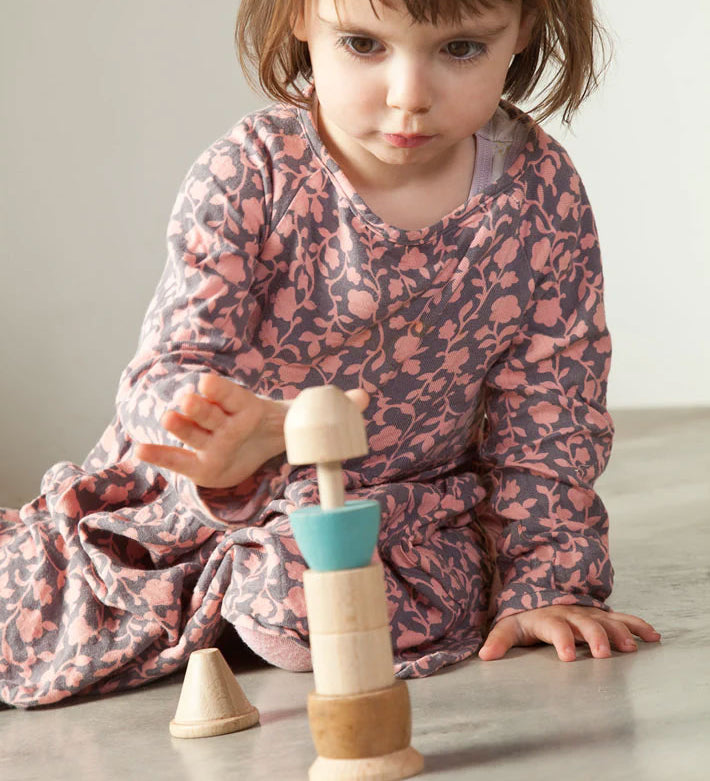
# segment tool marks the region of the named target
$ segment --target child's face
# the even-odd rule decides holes
[[[384,185],[392,177],[402,180],[403,166],[434,166],[444,161],[459,144],[470,143],[470,136],[486,124],[498,106],[510,61],[527,43],[532,20],[523,17],[520,0],[502,0],[491,9],[463,17],[459,23],[414,23],[403,8],[376,3],[377,14],[368,0],[336,0],[314,0],[305,0],[305,9],[294,25],[294,35],[308,44],[319,105],[320,130],[332,154],[373,180],[379,177]]]

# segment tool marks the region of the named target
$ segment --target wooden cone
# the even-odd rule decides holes
[[[254,725],[260,720],[258,710],[249,702],[221,653],[216,647],[193,652],[189,659],[175,716],[170,723],[170,735],[179,738],[194,738],[220,735],[245,729]]]

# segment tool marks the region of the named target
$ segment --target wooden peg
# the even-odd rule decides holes
[[[287,414],[284,428],[287,458],[292,465],[316,464],[321,507],[325,510],[343,506],[345,499],[341,462],[348,459],[366,455],[368,448],[363,418],[356,406],[339,388],[329,385],[306,389],[293,401]]]
[[[248,700],[218,648],[209,648],[193,652],[189,659],[175,716],[170,723],[170,735],[179,738],[196,738],[220,735],[245,729],[254,725],[259,721],[259,712]]]

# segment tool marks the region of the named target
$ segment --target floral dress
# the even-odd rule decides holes
[[[241,633],[287,638],[305,648],[309,638],[302,587],[304,562],[291,534],[288,511],[318,501],[314,467],[290,467],[281,456],[232,489],[201,489],[185,478],[141,462],[133,454],[134,442],[177,443],[157,422],[179,392],[195,387],[201,373],[216,372],[273,399],[292,399],[305,387],[325,384],[364,389],[372,396],[365,413],[370,453],[345,464],[346,489],[351,499],[377,499],[383,508],[378,554],[384,564],[397,675],[421,677],[474,654],[490,620],[552,603],[603,606],[612,584],[606,509],[592,487],[609,457],[613,426],[604,404],[611,346],[604,315],[602,270],[594,220],[582,183],[564,150],[527,116],[505,103],[478,139],[513,151],[503,169],[452,213],[428,228],[405,231],[387,224],[370,211],[323,146],[308,110],[277,104],[248,116],[199,156],[183,183],[167,229],[168,261],[142,327],[138,350],[120,379],[114,419],[81,467],[64,461],[48,469],[37,498],[19,510],[0,510],[0,699],[17,707],[51,703],[78,693],[108,692],[145,683],[179,669],[193,650],[213,644],[228,621]]]

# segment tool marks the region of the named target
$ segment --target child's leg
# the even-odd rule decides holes
[[[247,661],[252,663],[256,660],[291,671],[299,672],[312,670],[309,649],[291,637],[270,635],[252,628],[242,627],[241,632],[237,632],[232,624],[227,623],[224,631],[217,644],[229,664]]]
[[[235,631],[250,650],[270,664],[286,670],[298,672],[311,670],[311,657],[307,637],[306,607],[302,580],[306,565],[294,540],[287,514],[282,512],[280,502],[276,499],[257,525],[243,527],[228,535],[226,542],[232,542],[233,546],[228,585],[221,605],[221,616],[233,627],[227,633]]]
[[[444,666],[462,661],[475,653],[482,643],[487,624],[493,569],[485,533],[474,518],[469,524],[438,527],[416,545],[405,537],[398,545],[395,540],[382,551],[390,609],[395,611],[390,619],[395,650],[396,669],[403,677],[418,677],[432,674]]]
[[[45,493],[19,511],[0,511],[0,700],[19,707],[50,704],[76,694],[106,692],[139,685],[178,670],[193,650],[213,644],[220,627],[219,615],[204,597],[212,584],[208,574],[222,535],[186,514],[179,496],[167,492],[163,480],[148,484],[135,465],[127,461],[91,473],[67,462],[55,465],[42,481]]]

